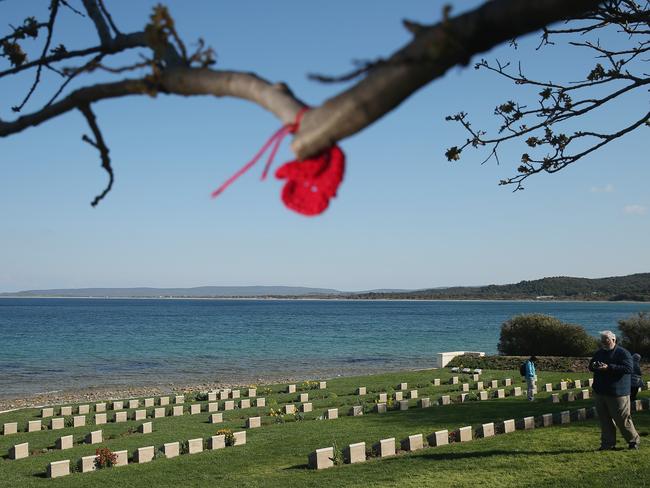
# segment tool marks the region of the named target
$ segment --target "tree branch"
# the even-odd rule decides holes
[[[88,15],[95,25],[101,44],[105,46],[110,44],[112,41],[110,30],[100,8],[97,3],[97,0],[82,0],[85,8]]]
[[[94,114],[89,104],[81,104],[79,109],[85,117],[94,136],[94,141],[88,136],[84,134],[81,139],[94,147],[99,151],[102,163],[101,167],[105,169],[109,177],[109,181],[103,192],[95,197],[91,204],[94,208],[110,191],[114,182],[114,175],[109,154],[109,150],[105,143]]]

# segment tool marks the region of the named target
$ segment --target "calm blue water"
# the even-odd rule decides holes
[[[83,299],[0,299],[0,398],[66,388],[94,386],[214,381],[253,381],[258,378],[320,377],[401,369],[431,367],[435,353],[450,350],[479,350],[494,354],[502,323],[517,313],[546,313],[565,321],[582,325],[592,334],[607,327],[617,331],[617,320],[641,311],[650,311],[650,304],[557,302],[420,301],[159,300]]]

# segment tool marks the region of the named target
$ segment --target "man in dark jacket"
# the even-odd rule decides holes
[[[630,449],[638,449],[639,436],[635,428],[630,415],[630,379],[633,368],[632,357],[627,350],[616,344],[616,335],[610,331],[601,331],[600,337],[601,348],[594,355],[589,364],[589,369],[594,372],[594,381],[593,385],[595,405],[601,425],[601,443],[600,450],[614,449],[616,442],[616,428],[617,426],[627,442]]]

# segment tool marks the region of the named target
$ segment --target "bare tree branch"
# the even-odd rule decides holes
[[[85,8],[88,15],[95,25],[97,31],[102,45],[108,45],[111,43],[112,39],[109,28],[103,16],[102,11],[98,5],[96,0],[82,0]]]
[[[109,150],[105,143],[94,114],[89,104],[82,104],[78,107],[86,119],[95,139],[93,141],[88,135],[83,135],[81,139],[94,147],[99,151],[102,163],[101,165],[108,174],[109,178],[108,184],[101,194],[97,195],[91,203],[91,206],[95,207],[110,191],[114,182],[114,175],[109,154]]]

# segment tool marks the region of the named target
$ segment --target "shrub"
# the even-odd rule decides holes
[[[621,336],[620,344],[632,353],[638,353],[642,356],[646,357],[650,357],[650,313],[644,312],[640,312],[636,316],[632,316],[626,319],[622,319],[618,321],[619,330],[621,331]]]
[[[502,325],[498,349],[501,355],[535,355],[558,356],[590,356],[598,347],[596,339],[588,335],[583,327],[565,323],[553,317],[540,314],[518,315],[507,321]]]
[[[97,469],[108,468],[114,466],[117,461],[117,455],[108,448],[97,448],[96,451],[95,465]]]
[[[235,437],[233,432],[229,429],[221,429],[217,431],[216,435],[224,435],[225,437],[225,445],[228,446],[233,446],[235,442]]]

